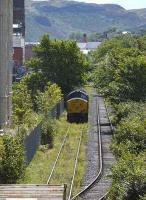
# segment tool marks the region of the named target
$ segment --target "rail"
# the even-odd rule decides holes
[[[105,100],[104,101],[104,105],[105,103],[106,112],[108,117],[108,121],[109,120],[112,133],[113,133],[114,129],[114,128],[111,121],[108,110]]]
[[[74,170],[71,183],[69,194],[68,200],[71,200],[72,193],[73,189],[75,176],[76,174],[78,161],[80,150],[82,139],[83,135],[83,131],[82,129],[81,135],[79,140],[77,152],[75,161]]]
[[[55,169],[58,161],[60,157],[61,153],[63,149],[67,138],[69,133],[70,127],[70,125],[67,130],[66,134],[62,143],[60,149],[58,153],[55,161],[52,169],[48,179],[47,182],[47,184],[49,184],[52,177]]]
[[[80,151],[82,141],[84,129],[84,125],[80,134],[80,137],[78,138],[79,140],[78,144],[77,151],[75,158],[75,162],[73,170],[73,173],[71,181],[69,193],[68,198],[68,200],[71,200],[72,194],[74,183],[74,181],[76,174],[78,162]],[[61,154],[66,142],[67,138],[68,137],[71,125],[69,126],[63,141],[60,148],[55,161],[52,168],[51,172],[47,181],[47,184],[49,184],[52,178],[57,165],[58,160],[59,162],[60,156]]]
[[[110,122],[111,132],[113,133],[114,132],[114,128],[111,121],[107,107],[105,100],[104,101],[104,102],[107,114],[109,122]],[[105,200],[109,192],[108,192],[102,196],[99,200]]]
[[[103,168],[103,161],[102,148],[102,144],[101,133],[100,120],[100,116],[99,105],[97,101],[97,98],[96,100],[96,105],[97,117],[98,131],[98,135],[99,151],[99,171],[96,177],[92,180],[90,184],[85,187],[85,188],[72,198],[72,200],[74,200],[85,193],[86,192],[96,183],[99,181],[102,174]]]

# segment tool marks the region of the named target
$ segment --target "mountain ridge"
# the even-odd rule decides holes
[[[64,1],[54,0],[48,1],[35,1],[31,2],[31,5],[27,6],[27,0],[26,3],[26,41],[38,41],[44,33],[49,33],[50,36],[54,38],[65,39],[69,38],[69,35],[75,32],[85,33],[89,34],[94,32],[101,33],[113,27],[120,31],[130,31],[136,29],[139,27],[145,27],[146,23],[145,24],[146,14],[146,9],[139,9],[127,10],[121,6],[116,4],[106,4],[84,3],[80,2],[63,0]]]

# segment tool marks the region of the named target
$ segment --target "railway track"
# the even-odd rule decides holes
[[[87,149],[88,149],[87,155],[88,159],[88,164],[87,171],[82,189],[77,195],[72,198],[72,200],[78,199],[89,200],[102,200],[106,198],[107,192],[111,185],[111,181],[108,177],[109,174],[110,176],[110,169],[114,161],[114,159],[113,155],[110,150],[110,146],[112,138],[112,134],[113,128],[111,124],[105,103],[102,96],[94,95],[93,100],[91,104],[90,113],[89,120],[90,118],[91,127],[89,133],[90,141],[89,141]]]
[[[58,153],[55,161],[52,168],[51,172],[47,181],[47,184],[50,184],[52,178],[55,172],[56,167],[59,160],[64,147],[67,140],[69,134],[70,126],[69,126],[67,130],[66,134],[61,145]]]
[[[67,194],[68,198],[66,199],[71,200],[73,191],[75,177],[76,175],[78,164],[78,163],[80,152],[81,145],[84,131],[84,127],[86,127],[83,125],[79,135],[75,140],[77,140],[77,147],[74,154],[74,161],[72,173],[70,176],[70,185],[68,185]],[[52,168],[52,169],[47,181],[47,184],[51,184],[54,176],[55,176],[56,171],[59,166],[59,163],[61,159],[62,154],[63,156],[63,151],[64,149],[67,144],[67,143],[71,129],[71,125],[69,125],[59,150],[53,165]],[[65,173],[68,167],[69,166],[65,165],[64,172]],[[66,181],[62,179],[63,184]]]

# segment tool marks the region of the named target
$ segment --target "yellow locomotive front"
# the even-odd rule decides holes
[[[67,108],[67,120],[70,122],[79,122],[77,123],[81,122],[84,123],[82,122],[87,122],[88,120],[88,96],[86,92],[81,90],[76,90],[74,91],[67,96],[66,106]]]

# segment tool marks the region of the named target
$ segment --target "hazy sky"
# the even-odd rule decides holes
[[[100,3],[98,4],[105,3],[111,3],[118,4],[122,6],[127,9],[143,8],[146,8],[146,0],[75,0],[77,1],[91,3]]]

